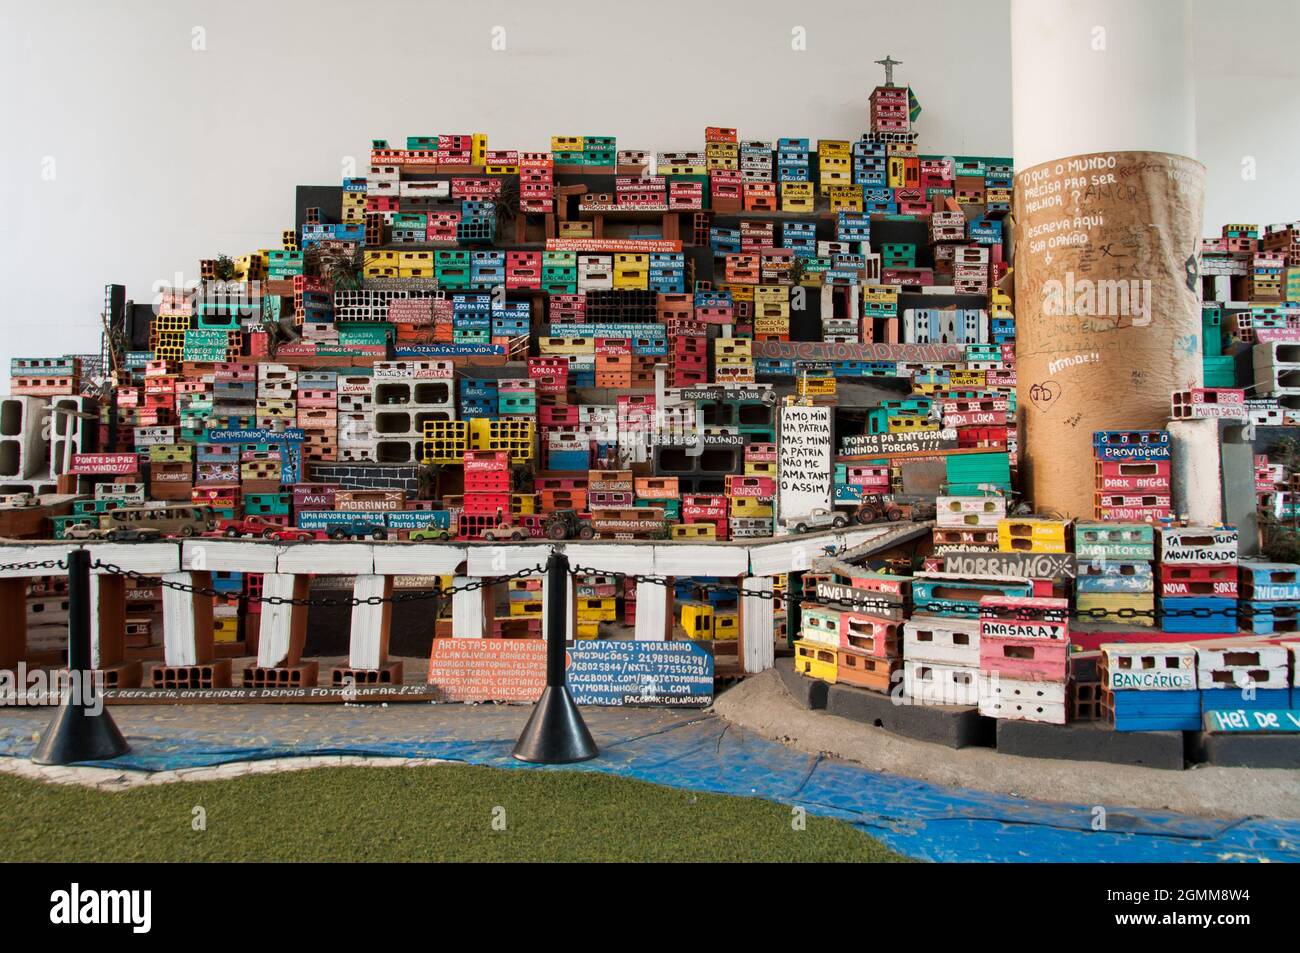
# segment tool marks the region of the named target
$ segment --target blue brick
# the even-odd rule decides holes
[[[1165,632],[1207,633],[1235,633],[1237,629],[1236,616],[1237,600],[1207,597],[1160,598],[1161,625]],[[1205,617],[1193,615],[1194,611],[1208,613]]]

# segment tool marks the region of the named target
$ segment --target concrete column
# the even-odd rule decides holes
[[[761,576],[745,576],[740,581],[740,625],[738,654],[742,670],[747,673],[757,673],[773,667],[775,651],[774,620],[773,600],[761,596],[770,596],[773,590],[773,581],[771,577]]]
[[[832,317],[834,313],[834,294],[835,286],[825,282],[820,289],[820,310],[821,320],[825,321],[827,317]]]
[[[1170,413],[1170,393],[1201,381],[1198,254],[1203,209],[1204,169],[1194,161],[1195,121],[1187,6],[1183,0],[1011,0],[1011,30],[1015,183],[1014,273],[1020,446],[1027,493],[1037,507],[1076,517],[1094,515],[1091,435],[1097,430],[1163,429]]]
[[[349,662],[351,668],[361,670],[376,670],[386,664],[389,641],[392,603],[387,601],[379,605],[358,604],[353,607],[351,619]],[[353,597],[361,601],[372,597],[391,598],[393,590],[393,577],[381,575],[357,575],[354,580]]]
[[[1229,423],[1225,426],[1220,444],[1224,511],[1225,522],[1238,527],[1241,556],[1256,555],[1259,546],[1254,469],[1254,427]]]
[[[491,610],[487,604],[489,594],[484,588],[467,592],[456,592],[452,598],[452,618],[453,636],[460,638],[483,638],[490,623]],[[461,576],[454,576],[452,581],[453,587],[459,587],[475,581],[475,577]]]
[[[186,591],[177,590],[164,585],[162,589],[165,664],[174,667],[198,665],[213,661],[212,598]],[[210,587],[210,572],[175,572],[161,575],[164,582],[171,581],[191,586]]]
[[[1223,497],[1219,421],[1214,419],[1171,420],[1168,425],[1172,463],[1173,512],[1180,517],[1185,517],[1194,525],[1213,525],[1223,519]]]
[[[307,607],[288,604],[274,604],[263,601],[261,609],[257,665],[263,668],[273,668],[293,666],[301,662],[306,637]],[[278,573],[266,573],[263,577],[263,599],[270,597],[306,599],[309,589],[309,578],[305,575]]]
[[[1185,0],[1145,0],[1139,4],[1123,0],[1011,0],[1011,41],[1014,156],[1017,170],[1067,156],[1105,151],[1134,150],[1166,152],[1187,156],[1195,155],[1195,122],[1189,29]]]
[[[635,640],[662,641],[669,639],[673,626],[673,603],[671,586],[660,585],[650,582],[638,581],[636,585],[636,614],[634,630]]]

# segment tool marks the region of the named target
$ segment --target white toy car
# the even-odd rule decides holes
[[[781,526],[800,534],[820,529],[841,529],[849,524],[849,516],[842,512],[828,510],[824,508],[815,508],[808,514],[795,517],[781,517]]]

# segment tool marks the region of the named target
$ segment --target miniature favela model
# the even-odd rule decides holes
[[[918,141],[919,99],[886,56],[886,78],[863,105],[868,129],[845,139],[747,141],[736,128],[706,127],[702,140],[664,153],[597,134],[555,135],[547,153],[496,148],[483,134],[430,132],[371,143],[367,168],[336,186],[303,186],[275,249],[214,249],[187,286],[105,289],[101,353],[15,358],[0,415],[0,582],[11,610],[0,630],[0,669],[68,665],[67,559],[88,549],[96,594],[90,653],[110,704],[234,700],[534,702],[548,689],[548,618],[567,625],[567,682],[580,706],[709,707],[718,690],[773,668],[796,703],[909,737],[1008,754],[1181,768],[1190,763],[1296,767],[1300,702],[1300,224],[1230,225],[1189,255],[1187,293],[1200,297],[1201,327],[1182,355],[1200,369],[1167,395],[1167,410],[1100,430],[1083,424],[1068,453],[1031,459],[1032,413],[1067,418],[1066,357],[1048,374],[1028,374],[1010,157],[945,154]],[[1052,468],[1093,477],[1091,507],[1069,511],[1033,492]],[[546,570],[562,557],[570,579],[551,589]]]

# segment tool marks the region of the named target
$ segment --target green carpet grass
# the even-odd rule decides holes
[[[615,777],[582,772],[506,770],[475,766],[438,765],[409,768],[323,768],[216,781],[176,783],[111,792],[0,775],[0,853],[6,861],[723,861],[735,862],[902,861],[900,857],[844,822],[808,816],[803,830],[794,829],[792,808],[757,799],[693,793]],[[202,808],[207,830],[195,830],[196,808]]]

